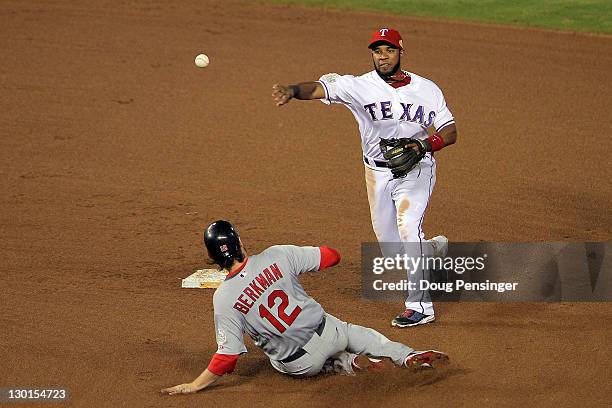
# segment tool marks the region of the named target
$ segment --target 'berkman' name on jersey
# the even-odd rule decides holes
[[[283,277],[282,273],[279,267],[275,263],[266,268],[250,282],[249,286],[244,289],[233,306],[233,308],[241,312],[246,315],[257,300],[265,290],[278,280]]]
[[[400,102],[403,112],[398,121],[407,121],[417,123],[427,128],[432,125],[436,115],[435,111],[430,111],[427,115],[427,120],[425,120],[425,108],[419,104],[417,108],[413,108],[413,104],[404,103]],[[372,121],[385,120],[394,119],[392,108],[392,101],[383,101],[379,103],[376,102],[364,105],[364,109],[370,114]],[[412,109],[413,115],[410,114]],[[377,116],[379,112],[380,117]]]

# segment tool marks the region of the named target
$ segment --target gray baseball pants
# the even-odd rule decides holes
[[[327,313],[325,327],[321,335],[314,333],[310,341],[301,348],[307,353],[292,362],[284,363],[280,361],[270,360],[273,367],[281,373],[297,376],[313,376],[320,372],[327,359],[343,351],[347,351],[351,353],[364,355],[370,357],[383,357],[390,358],[396,365],[403,365],[406,357],[415,350],[401,343],[391,341],[380,333],[373,329],[344,322]]]

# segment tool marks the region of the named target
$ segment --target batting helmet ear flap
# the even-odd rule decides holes
[[[210,224],[206,229],[204,233],[204,244],[207,249],[209,257],[223,268],[229,268],[235,259],[240,262],[244,260],[239,234],[230,222],[223,220],[219,220]]]

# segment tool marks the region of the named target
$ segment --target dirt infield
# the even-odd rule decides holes
[[[356,124],[348,110],[311,101],[275,108],[270,95],[272,83],[315,79],[326,72],[359,73],[372,69],[365,43],[371,31],[382,24],[398,27],[408,45],[403,67],[435,80],[442,88],[458,122],[459,142],[438,155],[438,181],[424,227],[429,236],[444,232],[453,241],[608,241],[612,236],[611,104],[612,38],[358,13],[347,13],[209,1],[186,1],[179,5],[156,1],[56,2],[11,0],[0,3],[3,57],[0,63],[0,155],[2,248],[0,322],[1,387],[66,387],[72,391],[71,407],[290,406],[610,406],[612,364],[612,304],[591,303],[439,304],[436,324],[411,330],[393,330],[388,323],[402,306],[360,300],[360,243],[375,240],[370,224]],[[448,351],[453,364],[441,371],[295,380],[278,375],[249,341],[249,354],[240,360],[236,371],[210,390],[191,396],[161,397],[158,389],[195,378],[215,351],[211,291],[180,289],[180,279],[205,263],[200,243],[203,226],[218,217],[233,220],[252,253],[276,243],[324,244],[338,248],[344,257],[341,266],[304,279],[304,286],[331,314],[372,328],[415,347]],[[192,58],[201,51],[210,54],[211,66],[197,70]]]

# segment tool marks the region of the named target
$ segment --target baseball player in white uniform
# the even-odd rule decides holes
[[[277,84],[273,88],[273,96],[278,106],[288,103],[292,99],[308,100],[320,99],[327,104],[340,104],[346,106],[353,114],[358,123],[361,136],[367,191],[373,228],[384,255],[392,257],[401,252],[410,257],[446,256],[449,241],[445,236],[438,236],[426,241],[422,227],[423,217],[436,181],[436,162],[432,153],[456,142],[457,134],[454,118],[439,87],[433,82],[416,74],[401,69],[401,57],[404,51],[401,35],[398,31],[388,28],[382,28],[374,32],[369,43],[374,66],[374,70],[359,76],[331,74],[324,75],[317,81],[285,86]],[[405,302],[405,310],[393,319],[392,325],[398,327],[409,327],[432,322],[435,318],[434,308],[427,291],[418,290],[420,280],[427,279],[427,271],[418,267],[408,272],[408,279],[417,290],[410,291]],[[401,155],[391,159],[391,153],[385,153],[387,143],[395,143],[395,152],[401,151]],[[397,243],[392,245],[382,243]]]
[[[340,255],[333,249],[326,247],[300,247],[287,245],[273,246],[256,255],[247,254],[234,227],[227,221],[220,220],[209,225],[205,232],[204,241],[210,258],[221,267],[228,269],[229,273],[213,296],[215,329],[218,348],[207,369],[192,382],[164,389],[163,393],[176,394],[197,392],[212,384],[226,373],[233,371],[239,356],[247,352],[243,337],[246,332],[258,347],[267,355],[273,367],[281,373],[304,377],[316,375],[330,359],[337,359],[348,374],[358,367],[357,354],[375,358],[389,358],[397,365],[412,367],[431,367],[434,363],[447,360],[447,356],[443,353],[432,350],[418,352],[403,344],[391,341],[373,329],[347,323],[325,312],[319,303],[307,295],[297,279],[301,273],[321,270],[339,263]]]

